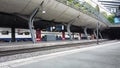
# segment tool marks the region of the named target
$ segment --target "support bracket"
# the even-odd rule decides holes
[[[99,32],[100,38],[103,39],[103,37],[101,33],[102,32]]]
[[[96,30],[93,31],[93,32],[95,36],[96,39],[97,37]]]
[[[71,23],[68,23],[67,27],[67,31],[71,41],[72,40],[73,40],[70,28],[73,22],[69,22]]]
[[[38,12],[39,10],[39,8],[36,8],[31,15],[29,19],[29,22],[28,22],[31,35],[32,39],[32,42],[35,43],[36,42],[35,35],[33,21],[34,23],[34,18]]]
[[[87,27],[85,27],[84,30],[85,36],[86,36],[88,40],[90,40],[88,36],[87,29]]]
[[[80,17],[80,15],[70,21],[67,25],[67,31],[71,41],[72,40],[73,40],[72,34],[70,29],[71,25],[75,22],[76,19]]]

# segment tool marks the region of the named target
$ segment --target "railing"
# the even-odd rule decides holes
[[[100,13],[94,8],[92,6],[85,2],[78,2],[78,5],[74,4],[76,3],[70,2],[67,0],[55,0],[62,3],[66,5],[79,11],[92,17],[98,20],[103,22],[108,25],[110,25],[110,22]]]

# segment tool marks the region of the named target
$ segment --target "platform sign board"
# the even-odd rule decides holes
[[[116,16],[115,18],[114,16],[114,23],[116,24],[120,24],[120,16]]]

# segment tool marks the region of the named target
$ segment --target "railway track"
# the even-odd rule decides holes
[[[95,40],[94,42],[82,43],[76,44],[72,44],[60,45],[52,46],[42,47],[30,48],[24,49],[12,50],[4,51],[0,51],[0,57],[8,56],[17,54],[28,53],[42,51],[50,50],[54,49],[65,48],[75,47],[75,48],[80,46],[83,47],[87,47],[92,46],[89,44],[93,44],[97,42]],[[105,42],[109,40],[104,41],[106,40],[102,41],[100,41],[100,43],[103,42]]]

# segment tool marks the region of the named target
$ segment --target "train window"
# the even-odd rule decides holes
[[[18,35],[23,35],[23,33],[22,32],[18,32]]]
[[[9,31],[2,31],[1,34],[4,35],[8,35],[9,33]]]
[[[25,35],[29,35],[31,33],[27,32],[24,32]]]

